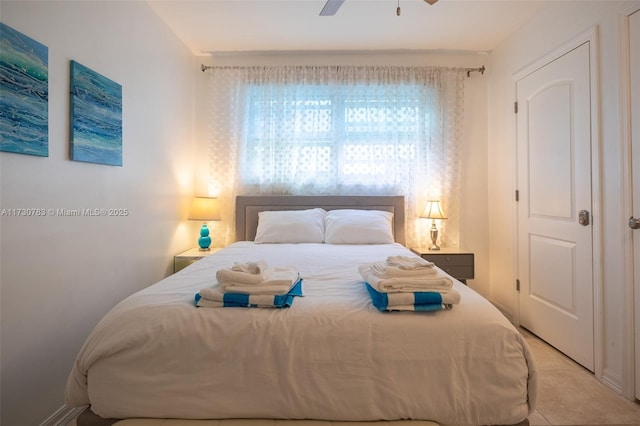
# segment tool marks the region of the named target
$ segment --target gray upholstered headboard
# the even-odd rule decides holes
[[[403,196],[305,196],[286,195],[282,196],[236,196],[236,220],[235,224],[236,236],[236,241],[251,241],[255,238],[258,221],[258,212],[268,210],[299,210],[319,207],[326,210],[343,209],[383,210],[394,213],[393,226],[394,238],[397,243],[405,245],[405,209]]]

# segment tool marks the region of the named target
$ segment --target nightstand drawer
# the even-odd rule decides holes
[[[413,252],[419,255],[424,259],[434,263],[437,266],[450,275],[466,284],[466,279],[474,279],[474,253],[457,249],[444,248],[440,251],[432,251],[428,249],[420,248],[411,248]]]
[[[194,263],[198,260],[200,260],[200,258],[192,258],[190,259],[174,257],[174,273],[179,271]]]
[[[198,248],[194,248],[174,256],[174,273],[179,271],[185,268],[195,262],[213,254],[222,249],[214,247],[209,250],[205,251],[199,250]]]
[[[473,265],[467,266],[442,266],[436,263],[441,269],[450,275],[459,280],[474,279],[474,269]]]
[[[465,266],[473,266],[474,262],[474,254],[457,254],[441,253],[437,254],[429,253],[423,253],[422,257],[427,260],[437,264],[440,267],[444,269],[444,267]]]

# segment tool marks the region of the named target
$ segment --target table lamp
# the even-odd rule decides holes
[[[188,218],[190,220],[199,220],[204,222],[200,231],[200,238],[197,240],[201,251],[206,251],[210,250],[211,238],[209,235],[209,231],[206,221],[220,221],[220,212],[217,198],[207,197],[195,197],[192,202]]]
[[[435,223],[435,219],[447,219],[443,211],[439,200],[429,200],[423,212],[420,216],[421,218],[432,219],[432,225],[430,230],[430,234],[432,242],[431,247],[430,245],[429,250],[440,250],[440,248],[436,243],[438,236],[438,230]]]

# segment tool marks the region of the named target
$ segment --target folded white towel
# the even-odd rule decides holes
[[[362,264],[358,269],[363,279],[376,290],[380,292],[408,292],[431,291],[442,291],[450,289],[453,285],[453,280],[446,274],[438,269],[436,269],[436,274],[429,274],[417,276],[382,278],[373,272],[372,264]]]
[[[250,262],[242,263],[236,263],[230,268],[232,271],[243,272],[256,275],[267,273],[269,271],[269,267],[265,260]]]
[[[259,284],[265,280],[270,278],[274,271],[263,261],[256,261],[258,262],[236,263],[230,268],[225,268],[219,269],[216,273],[216,278],[219,283],[230,283],[246,285],[255,285]]]
[[[245,294],[249,296],[250,303],[260,306],[273,306],[274,296],[280,296],[285,295],[294,287],[296,283],[293,284],[276,289],[274,287],[273,291],[266,291],[262,293],[257,293],[253,292],[249,293],[238,291],[233,294]],[[197,306],[208,306],[213,307],[218,306],[225,301],[225,296],[231,293],[224,291],[220,285],[215,285],[215,286],[202,289],[200,292],[201,299]],[[277,290],[277,293],[272,292]]]
[[[405,277],[434,275],[438,272],[434,266],[428,267],[421,267],[409,269],[397,267],[398,266],[391,266],[386,262],[376,262],[372,264],[372,270],[378,277],[382,278]]]
[[[395,256],[388,256],[387,261],[388,266],[396,267],[408,270],[413,269],[430,268],[434,268],[434,264],[418,256],[404,256],[399,255]]]
[[[223,289],[221,285],[217,285],[203,289],[199,293],[203,299],[219,301],[223,301],[224,295],[232,293],[237,294],[243,294],[267,296],[283,295],[290,291],[296,283],[285,285],[263,287],[257,286],[229,286]]]
[[[237,282],[219,282],[219,284],[212,287],[208,287],[200,291],[200,295],[204,298],[209,299],[218,300],[220,293],[258,294],[263,295],[279,295],[288,293],[291,288],[295,285],[299,278],[299,273],[295,270],[287,268],[276,268],[268,279],[262,281],[256,284],[245,284]]]

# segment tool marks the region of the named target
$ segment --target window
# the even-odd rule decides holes
[[[426,128],[429,122],[422,97],[427,93],[426,88],[413,85],[395,85],[391,87],[370,87],[322,86],[317,85],[284,91],[267,91],[271,95],[282,95],[265,99],[263,87],[251,86],[247,92],[247,114],[243,179],[248,183],[271,181],[286,173],[293,175],[298,182],[338,182],[342,185],[379,185],[381,181],[397,180],[398,176],[418,166],[419,157],[424,157]],[[279,168],[287,172],[276,173]]]

